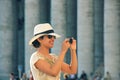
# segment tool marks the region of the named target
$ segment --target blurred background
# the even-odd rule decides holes
[[[88,79],[91,80],[97,76],[101,77],[102,78],[106,76],[107,76],[106,72],[109,72],[111,76],[112,80],[120,80],[120,0],[0,0],[0,80],[8,80],[10,77],[11,73],[14,73],[15,77],[18,79],[22,78],[23,74],[26,74],[27,78],[30,78],[30,69],[29,60],[31,55],[35,50],[33,47],[28,45],[29,40],[33,37],[33,29],[36,24],[43,23],[50,23],[53,27],[56,33],[60,34],[62,37],[58,39],[56,39],[55,43],[55,47],[51,49],[51,52],[58,54],[60,50],[61,46],[61,42],[66,38],[73,37],[77,40],[77,45],[78,67],[78,73],[73,76],[69,75],[69,77],[77,77],[72,80],[80,80],[80,77],[83,71],[87,74]],[[70,63],[70,55],[68,50],[65,60],[68,63]],[[61,80],[63,80],[64,76],[61,76]]]

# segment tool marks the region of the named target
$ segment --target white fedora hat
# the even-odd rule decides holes
[[[56,37],[57,38],[59,38],[61,36],[55,33],[54,32],[53,28],[52,27],[49,23],[42,23],[44,24],[39,24],[34,27],[34,35],[33,33],[34,37],[29,41],[29,45],[32,45],[33,42],[40,37],[44,35],[52,35]]]

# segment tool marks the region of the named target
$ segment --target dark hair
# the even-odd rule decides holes
[[[32,45],[36,48],[40,47],[40,44],[37,39],[36,40],[32,42]],[[43,36],[40,36],[42,37],[38,37],[41,39],[43,39]]]
[[[14,73],[12,72],[9,74],[14,75]]]

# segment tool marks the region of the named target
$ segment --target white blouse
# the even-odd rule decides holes
[[[30,61],[30,66],[31,70],[34,80],[60,80],[60,73],[55,77],[49,75],[45,73],[44,73],[38,69],[36,68],[34,64],[40,59],[45,59],[42,55],[38,54],[36,53],[38,52],[34,52],[31,56]],[[58,56],[53,55],[55,54],[49,54],[56,58]],[[53,62],[54,62],[54,61],[53,60]],[[44,67],[44,66],[43,65],[43,67]]]

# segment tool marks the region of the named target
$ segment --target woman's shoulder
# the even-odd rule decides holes
[[[34,52],[31,56],[31,58],[42,58],[44,57],[36,52]]]
[[[32,57],[36,56],[37,54],[37,52],[33,52],[31,56]]]
[[[50,53],[50,55],[56,58],[58,58],[58,55],[54,53]]]

